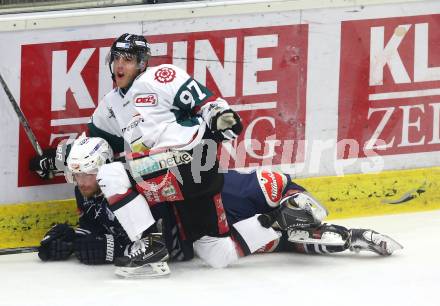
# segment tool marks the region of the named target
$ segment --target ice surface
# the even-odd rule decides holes
[[[367,252],[355,254],[348,251],[334,255],[268,254],[256,255],[241,259],[237,264],[225,269],[214,269],[204,266],[200,260],[169,265],[173,273],[168,277],[157,279],[127,280],[117,278],[113,273],[114,268],[110,265],[96,266],[82,265],[73,258],[65,262],[42,263],[35,253],[0,256],[0,305],[58,305],[66,306],[89,305],[147,306],[180,305],[226,306],[231,305],[290,305],[295,306],[314,305],[370,305],[427,306],[440,305],[440,211],[354,219],[334,220],[330,222],[351,227],[368,228],[390,235],[406,248],[390,257],[382,257]]]

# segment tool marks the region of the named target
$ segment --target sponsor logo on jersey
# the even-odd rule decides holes
[[[138,107],[147,107],[156,106],[158,103],[158,97],[156,93],[149,93],[145,94],[139,95],[135,98],[135,106]]]
[[[123,133],[128,132],[133,129],[137,127],[140,124],[138,123],[144,122],[144,119],[141,117],[139,117],[130,122],[127,126],[121,129],[121,130]],[[135,117],[137,116],[132,116]]]
[[[166,169],[168,169],[184,164],[191,162],[192,158],[191,154],[187,152],[183,151],[176,151],[174,152],[165,152],[143,157],[129,162],[131,170],[132,175],[136,178]]]
[[[169,67],[165,67],[158,69],[155,73],[155,80],[161,83],[167,83],[171,82],[175,79],[176,75],[176,74],[175,70]]]
[[[82,139],[79,143],[79,145],[83,145],[87,143],[88,143],[89,139],[90,138],[84,138],[86,139]]]
[[[136,188],[147,200],[149,206],[153,206],[159,203],[176,201],[180,201],[184,199],[177,178],[170,172],[166,172],[168,173],[162,175],[156,176],[152,178],[146,179],[136,179]]]

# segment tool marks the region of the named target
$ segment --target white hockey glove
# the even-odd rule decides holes
[[[243,126],[241,122],[241,119],[237,113],[230,108],[228,104],[225,100],[221,98],[217,98],[215,101],[208,103],[202,107],[199,113],[207,124],[209,128],[212,132],[215,140],[219,142],[228,140],[232,140],[238,137],[242,130],[243,130]]]
[[[235,139],[242,132],[243,128],[239,115],[231,109],[216,108],[212,110],[213,114],[209,126],[214,135],[215,139],[220,141],[231,140]]]

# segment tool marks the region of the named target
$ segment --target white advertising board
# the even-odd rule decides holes
[[[81,131],[100,99],[112,86],[105,58],[113,39],[123,33],[143,33],[151,44],[153,56],[150,64],[172,63],[185,69],[198,80],[229,101],[242,117],[246,128],[236,142],[224,144],[220,158],[224,167],[246,169],[258,166],[272,166],[300,177],[336,175],[398,169],[438,166],[440,143],[440,47],[436,42],[440,41],[440,3],[427,1],[423,3],[392,4],[360,7],[356,9],[334,8],[226,15],[179,19],[151,20],[114,24],[60,27],[22,31],[0,32],[0,71],[20,104],[42,146],[49,147],[66,137],[74,137]],[[72,186],[63,183],[62,177],[45,183],[28,170],[27,163],[34,153],[4,93],[0,91],[2,128],[0,132],[1,204],[67,198],[72,197]]]

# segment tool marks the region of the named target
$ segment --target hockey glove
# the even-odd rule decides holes
[[[242,132],[243,128],[241,121],[241,119],[238,114],[231,109],[224,109],[219,111],[212,116],[210,124],[210,128],[214,135],[215,140],[220,141],[232,140],[238,137],[238,135]]]
[[[55,164],[56,150],[56,149],[51,148],[43,151],[43,155],[41,156],[36,156],[31,159],[29,164],[29,168],[31,171],[35,171],[42,179],[47,179],[51,178],[51,173],[58,170],[57,169]]]
[[[113,263],[114,258],[122,256],[124,251],[124,247],[114,240],[114,236],[110,234],[100,235],[92,234],[91,234],[78,237],[75,242],[75,255],[79,260],[82,263],[89,265],[96,265],[100,264]]]
[[[323,206],[306,192],[300,192],[287,196],[282,199],[279,207],[267,213],[259,215],[258,219],[262,226],[268,228],[274,226],[282,230],[287,230],[309,228],[318,226],[320,225],[324,215],[326,216],[327,212]],[[310,207],[313,205],[317,208],[314,210]]]
[[[73,252],[73,242],[75,238],[75,233],[73,229],[67,224],[57,224],[50,229],[46,234],[43,239],[40,243],[38,250],[38,254],[39,258],[43,261],[51,261],[64,260],[68,258]]]

